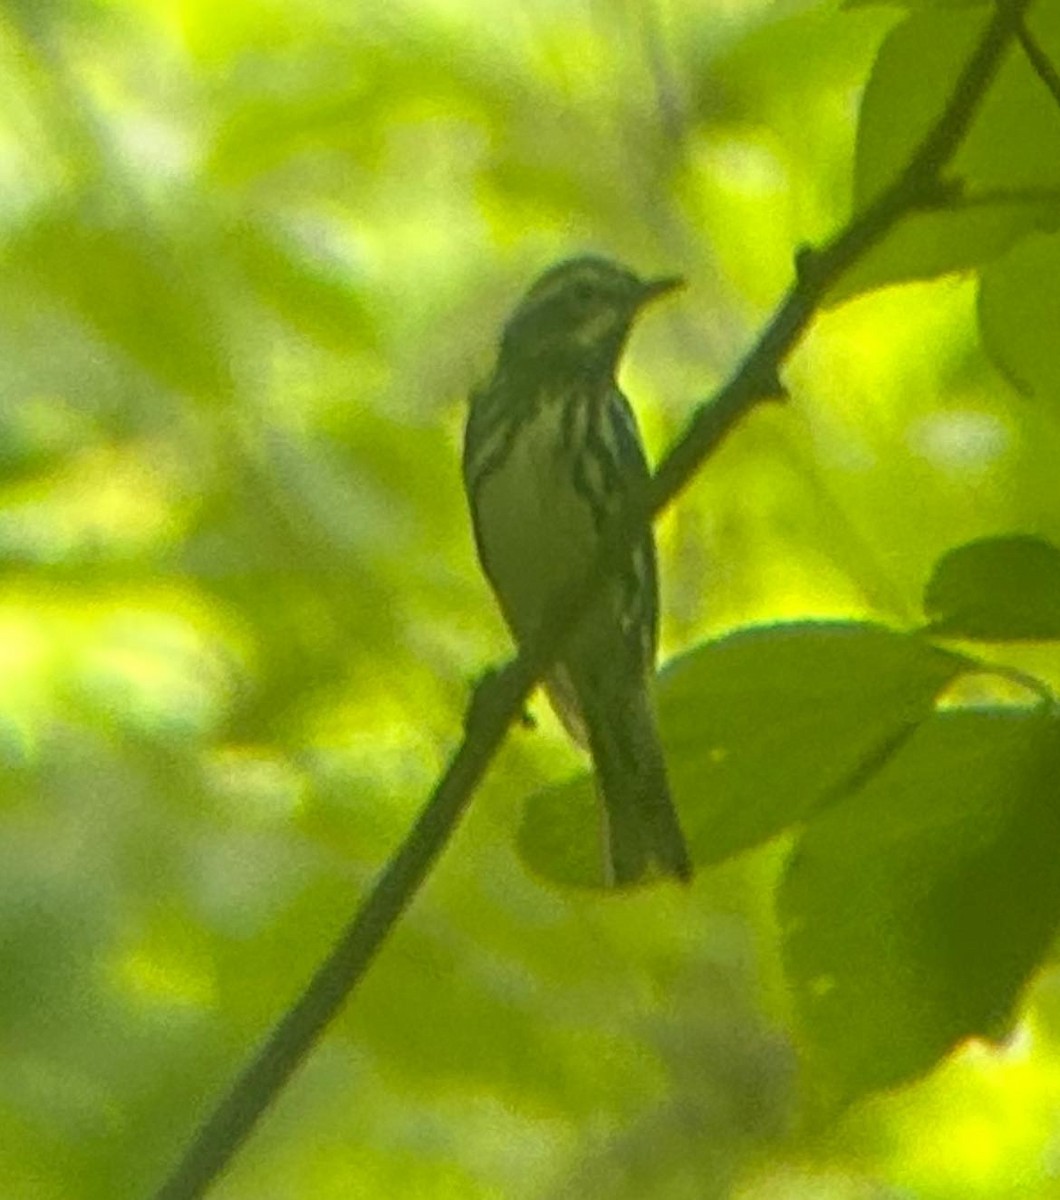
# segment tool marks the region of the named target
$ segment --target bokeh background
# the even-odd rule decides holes
[[[108,1200],[149,1195],[217,1093],[296,994],[406,830],[458,738],[471,682],[510,646],[474,559],[458,471],[465,394],[488,367],[502,318],[537,271],[572,252],[605,252],[646,273],[684,273],[689,288],[643,320],[622,373],[655,458],[740,357],[791,279],[797,246],[822,240],[850,215],[859,102],[879,47],[901,11],[825,4],[658,0],[402,0],[380,7],[329,0],[7,0],[0,8],[0,1178],[10,1200]],[[514,848],[522,799],[582,766],[542,703],[537,732],[514,731],[444,859],[355,998],[214,1193],[225,1200],[348,1197],[731,1197],[735,1200],[929,1200],[1060,1195],[1060,971],[1041,973],[1014,1034],[1001,1046],[968,1045],[928,1079],[821,1121],[799,1059],[771,901],[784,841],[703,872],[687,893],[667,886],[617,898],[559,889],[533,876]],[[747,622],[798,616],[865,616],[910,627],[933,562],[954,543],[1012,529],[1058,535],[1056,411],[1018,394],[979,346],[976,279],[967,273],[875,292],[824,313],[784,372],[792,401],[756,411],[661,522],[664,657]]]

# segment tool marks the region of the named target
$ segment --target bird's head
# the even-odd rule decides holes
[[[621,265],[600,257],[586,256],[563,261],[545,272],[531,287],[504,328],[502,354],[506,359],[543,369],[613,372],[635,315],[646,302],[683,284],[683,279],[671,277],[645,281]]]

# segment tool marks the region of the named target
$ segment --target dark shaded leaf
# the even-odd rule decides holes
[[[1043,539],[1026,534],[977,540],[951,550],[938,561],[925,591],[924,608],[934,633],[985,640],[1032,640],[1060,638],[1060,549]]]
[[[910,729],[932,712],[935,699],[967,664],[915,636],[860,622],[803,622],[750,629],[702,647],[672,663],[660,684],[660,712],[672,781],[696,860],[714,862],[775,835],[833,797],[895,746]]]
[[[925,1072],[964,1038],[1003,1036],[1023,987],[1050,945],[1060,921],[1060,872],[1056,867],[1060,817],[1056,783],[1060,769],[1060,726],[1054,716],[1028,710],[943,713],[921,727],[905,748],[860,793],[814,818],[793,856],[780,898],[787,965],[806,1045],[821,1082],[832,1100],[848,1101],[873,1090],[901,1083]]]
[[[876,770],[933,708],[935,698],[965,667],[965,661],[918,638],[865,622],[806,622],[752,628],[702,646],[669,664],[658,682],[660,721],[675,798],[695,862],[714,863],[776,835]],[[600,883],[599,823],[590,781],[584,777],[534,795],[529,802],[520,835],[520,851],[534,870],[558,882],[588,885]]]
[[[525,805],[517,837],[518,852],[531,869],[544,878],[561,885],[583,887],[604,887],[600,816],[592,777],[586,774],[563,784],[541,790],[530,797]]]

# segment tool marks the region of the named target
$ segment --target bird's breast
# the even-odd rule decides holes
[[[478,533],[484,563],[515,634],[520,638],[531,636],[551,604],[588,567],[597,547],[597,532],[591,508],[576,486],[574,457],[581,437],[580,423],[588,419],[588,405],[580,404],[569,410],[557,399],[539,404],[511,439],[507,454],[479,484],[475,503]]]

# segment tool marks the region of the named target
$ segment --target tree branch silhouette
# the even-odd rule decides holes
[[[963,139],[1008,47],[1018,35],[1031,0],[1000,0],[939,117],[895,180],[823,247],[799,251],[795,280],[751,351],[720,390],[697,408],[683,434],[663,459],[646,492],[607,532],[600,552],[577,587],[551,613],[540,638],[476,688],[462,742],[406,838],[298,1000],[289,1009],[195,1135],[175,1169],[155,1195],[155,1200],[192,1200],[201,1197],[226,1167],[365,973],[379,947],[419,889],[454,830],[512,722],[520,716],[531,689],[560,651],[565,636],[583,615],[637,531],[672,502],[733,429],[760,403],[784,397],[778,373],[824,300],[841,276],[908,214],[937,202],[939,195],[952,190],[943,173]]]
[[[1031,66],[1050,93],[1055,102],[1060,105],[1060,74],[1021,18],[1016,31],[1021,47]]]

